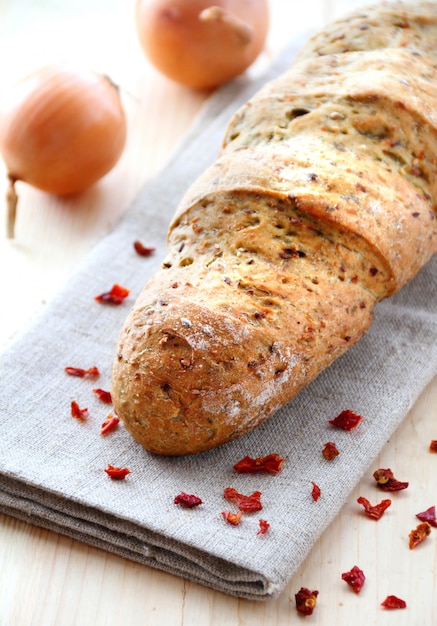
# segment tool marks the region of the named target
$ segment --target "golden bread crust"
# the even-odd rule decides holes
[[[190,454],[207,450],[238,437],[271,416],[368,331],[375,303],[394,293],[410,280],[437,250],[436,198],[437,142],[437,72],[431,52],[437,45],[437,4],[374,8],[347,18],[343,25],[353,25],[347,38],[334,36],[338,23],[310,41],[289,71],[263,88],[230,122],[218,160],[188,189],[177,210],[169,230],[168,253],[161,268],[143,290],[122,329],[113,368],[112,393],[115,411],[136,440],[153,453],[169,455]],[[364,23],[386,25],[371,30]],[[407,20],[412,32],[405,33]]]

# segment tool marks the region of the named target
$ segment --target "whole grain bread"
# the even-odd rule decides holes
[[[265,87],[231,119],[217,162],[190,187],[178,207],[168,233],[168,252],[162,267],[145,287],[122,328],[113,368],[112,394],[115,410],[135,439],[153,453],[169,455],[190,454],[207,450],[238,437],[270,417],[359,339],[371,325],[374,305],[406,284],[437,250],[436,198],[437,142],[437,3],[385,3],[348,17],[318,34],[306,45],[289,71]]]

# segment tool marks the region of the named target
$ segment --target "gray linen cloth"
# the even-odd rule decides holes
[[[86,258],[62,291],[0,357],[0,511],[131,559],[239,597],[261,599],[278,595],[345,501],[425,386],[437,374],[437,257],[402,292],[377,306],[374,326],[361,341],[265,424],[238,440],[212,451],[190,457],[168,458],[153,456],[140,447],[122,427],[103,438],[99,427],[112,408],[99,401],[92,390],[97,387],[109,389],[112,360],[118,333],[130,307],[146,280],[159,265],[164,254],[167,227],[177,203],[188,186],[215,158],[230,115],[258,89],[261,83],[282,71],[294,57],[294,47],[281,57],[261,80],[239,79],[213,95],[164,170],[146,186],[121,223]],[[263,511],[244,515],[239,527],[227,524],[221,513],[235,508],[223,498],[223,489],[230,486],[245,494],[262,491]],[[232,466],[245,455],[259,457],[275,452],[286,460],[279,475],[237,474]],[[118,307],[96,303],[94,296],[107,290],[116,282],[132,290],[128,300]],[[364,416],[357,430],[349,432],[334,430],[327,422],[345,408]],[[67,376],[64,366],[98,367],[101,373],[97,381]],[[195,509],[183,509],[172,502],[180,491],[198,495],[204,503]],[[111,481],[104,471],[108,464],[131,469],[124,481]],[[320,454],[324,443],[334,439],[341,454],[331,463]],[[82,423],[70,417],[71,400],[89,409],[89,418]],[[138,239],[157,250],[148,258],[135,255],[132,243]],[[257,535],[260,517],[271,523],[266,535]],[[321,487],[321,497],[316,503],[311,496],[312,480]]]

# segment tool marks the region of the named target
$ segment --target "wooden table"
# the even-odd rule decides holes
[[[437,379],[427,389],[378,458],[377,467],[397,467],[401,480],[410,480],[410,488],[397,499],[396,513],[389,510],[379,523],[361,515],[356,500],[373,479],[367,475],[278,599],[265,602],[242,601],[123,559],[6,516],[0,516],[0,626],[126,625],[279,626],[303,623],[295,611],[294,596],[301,586],[320,590],[317,608],[308,623],[329,626],[404,624],[437,624],[437,529],[424,544],[412,552],[408,547],[408,533],[416,524],[415,514],[437,503],[436,481],[437,457],[428,451],[430,439],[437,439]],[[15,241],[8,241],[3,230],[0,235],[1,299],[0,346],[4,346],[61,287],[82,257],[113,228],[145,182],[162,166],[208,96],[171,83],[150,66],[140,50],[134,27],[134,0],[1,0],[0,5],[0,86],[47,61],[71,58],[107,74],[120,85],[129,122],[129,137],[124,155],[113,171],[91,190],[73,199],[62,200],[18,183],[19,207]],[[290,0],[271,0],[271,25],[268,45],[259,63],[267,63],[290,38],[303,31],[314,30],[351,9],[365,5],[361,0],[309,0],[297,3]],[[359,597],[341,580],[341,573],[357,564],[366,572],[367,582]],[[406,599],[409,608],[393,612],[382,610],[380,603],[390,593]],[[6,189],[3,165],[0,174],[0,198]]]

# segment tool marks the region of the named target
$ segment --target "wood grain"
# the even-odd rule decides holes
[[[242,601],[148,568],[1,514],[0,521],[0,626],[42,626],[111,625],[154,626],[160,624],[191,626],[283,626],[303,623],[294,607],[294,594],[303,586],[320,590],[318,605],[308,622],[314,625],[367,626],[437,624],[437,532],[434,528],[428,541],[412,552],[408,547],[408,533],[416,524],[415,514],[436,503],[437,455],[428,452],[430,439],[437,439],[437,379],[425,391],[404,422],[374,462],[373,467],[393,467],[400,480],[410,480],[410,489],[396,495],[396,503],[378,523],[365,518],[356,500],[360,494],[375,500],[371,475],[364,477],[333,524],[327,529],[278,600],[263,602]],[[108,74],[120,85],[129,122],[129,139],[123,158],[109,175],[87,193],[63,201],[20,184],[16,241],[8,241],[0,231],[0,257],[2,296],[0,346],[5,347],[12,336],[21,330],[67,280],[76,265],[100,238],[109,233],[145,183],[163,164],[200,109],[208,94],[185,89],[160,76],[147,62],[138,45],[134,25],[134,0],[76,0],[73,4],[60,0],[2,0],[0,7],[0,85],[4,85],[46,61],[70,58]],[[271,0],[272,19],[268,44],[259,64],[266,63],[295,35],[322,27],[326,22],[367,3],[357,0],[309,0],[300,4],[283,0]],[[341,580],[341,573],[357,564],[365,571],[367,581],[359,597]],[[380,602],[390,593],[406,599],[409,608],[392,613],[381,608]],[[0,198],[4,195],[6,186],[5,167],[0,163]]]

